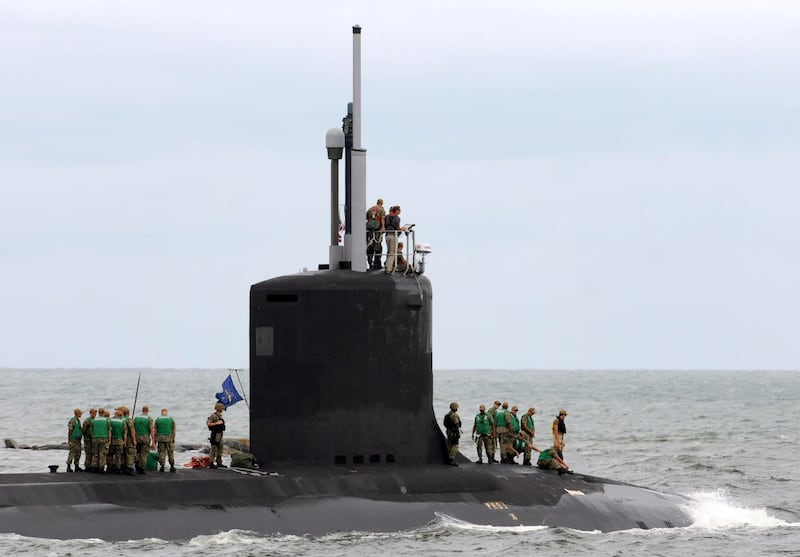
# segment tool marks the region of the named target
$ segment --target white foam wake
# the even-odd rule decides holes
[[[693,520],[692,528],[714,529],[747,526],[770,528],[785,526],[800,526],[768,515],[766,508],[750,508],[737,505],[722,489],[714,492],[700,492],[689,495],[692,503],[687,506],[687,511]]]
[[[437,522],[439,526],[447,527],[462,530],[493,532],[511,532],[522,533],[546,529],[549,527],[544,525],[526,526],[522,525],[516,526],[500,526],[480,525],[460,520],[449,516],[445,514],[436,512]]]

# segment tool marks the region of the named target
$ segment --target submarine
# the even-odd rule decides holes
[[[249,334],[251,451],[260,465],[257,469],[183,469],[175,473],[128,477],[90,474],[0,474],[0,532],[54,539],[95,538],[111,541],[151,538],[178,540],[237,529],[265,535],[322,535],[338,531],[391,532],[422,527],[442,517],[479,525],[506,527],[538,525],[592,531],[685,527],[691,524],[686,497],[583,474],[559,475],[554,471],[510,464],[479,465],[458,454],[458,467],[447,465],[446,441],[433,412],[432,285],[421,269],[428,246],[412,244],[411,273],[367,270],[365,233],[361,218],[366,212],[366,151],[361,144],[360,67],[361,27],[353,27],[353,99],[341,129],[329,130],[325,140],[331,165],[331,237],[328,262],[315,270],[269,279],[251,286]],[[345,245],[338,244],[338,160],[345,156]]]

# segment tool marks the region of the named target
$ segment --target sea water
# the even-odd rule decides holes
[[[521,412],[534,405],[537,434],[534,445],[548,447],[550,422],[560,408],[568,409],[565,459],[575,471],[689,496],[693,524],[686,528],[623,531],[610,533],[588,532],[532,525],[506,528],[467,524],[442,515],[421,529],[392,533],[341,532],[320,537],[264,536],[242,531],[229,531],[176,542],[149,538],[113,543],[93,539],[47,540],[0,533],[0,555],[64,556],[151,555],[321,556],[356,555],[641,555],[800,555],[800,371],[743,371],[437,370],[434,374],[434,408],[440,423],[450,401],[458,401],[465,431],[460,450],[473,461],[478,456],[468,434],[478,405],[499,399],[519,406]],[[3,410],[0,438],[11,438],[22,444],[38,446],[66,441],[66,424],[74,408],[133,406],[140,370],[89,369],[29,370],[0,369],[0,406]],[[207,443],[206,419],[228,370],[142,369],[137,405],[148,404],[154,417],[165,406],[177,422],[177,442],[193,448]],[[59,464],[63,472],[67,451],[0,448],[0,473],[46,471],[48,464]],[[247,404],[241,401],[226,412],[226,439],[249,437]],[[194,448],[175,454],[181,464],[199,452]],[[240,373],[244,392],[249,395],[247,371]],[[286,412],[292,412],[292,400],[286,400]]]

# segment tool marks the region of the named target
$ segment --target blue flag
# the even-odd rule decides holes
[[[216,393],[217,400],[224,405],[226,409],[230,406],[244,399],[237,390],[230,374],[222,384],[222,392]]]

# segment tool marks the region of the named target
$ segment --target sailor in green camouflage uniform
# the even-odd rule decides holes
[[[537,462],[538,468],[558,470],[559,475],[566,473],[573,473],[569,470],[569,466],[565,462],[558,454],[558,450],[555,446],[540,452]]]
[[[514,441],[520,439],[521,424],[517,414],[518,410],[518,406],[513,406],[510,412],[506,414],[509,430],[509,434],[508,463],[514,464],[516,463],[514,459],[516,455],[512,449]]]
[[[130,409],[124,406],[120,408],[122,412],[124,424],[124,441],[122,457],[123,472],[127,475],[131,475],[135,474],[134,467],[136,456],[136,436],[134,422],[130,415]]]
[[[122,473],[122,457],[125,440],[125,423],[122,417],[122,412],[120,408],[116,408],[113,416],[110,420],[111,436],[108,457],[108,468],[110,473]]]
[[[536,411],[534,407],[530,407],[526,413],[521,417],[521,437],[526,443],[524,455],[523,465],[531,466],[531,447],[535,434],[535,425],[533,417]]]
[[[479,407],[479,413],[475,416],[472,434],[476,442],[479,463],[483,463],[482,456],[483,450],[485,449],[488,463],[492,464],[494,456],[494,448],[493,425],[491,417],[486,412],[485,405],[481,404]]]
[[[509,414],[508,410],[509,404],[508,402],[503,402],[502,407],[495,414],[495,426],[499,440],[500,460],[503,463],[513,462],[513,459],[509,460],[508,448],[512,438],[509,430],[507,417]]]
[[[498,442],[498,433],[496,427],[496,423],[495,419],[497,410],[501,407],[501,402],[496,400],[492,406],[487,410],[487,414],[488,414],[492,422],[493,430],[493,434],[492,445],[493,443],[491,462],[497,463],[498,462],[495,456],[495,448]]]
[[[108,412],[101,408],[97,411],[97,417],[92,420],[92,467],[94,472],[104,474],[106,473],[105,469],[107,462],[109,442],[111,435],[111,430],[108,416]]]
[[[156,438],[158,449],[158,460],[160,467],[160,472],[164,472],[165,468],[165,460],[168,458],[170,465],[170,472],[175,472],[174,446],[176,430],[176,426],[173,418],[169,416],[167,408],[162,408],[160,416],[155,420],[154,425]]]
[[[67,461],[67,472],[74,472],[70,465],[74,463],[76,472],[84,471],[79,465],[81,454],[81,449],[82,429],[80,419],[83,412],[79,409],[74,409],[74,416],[68,421],[68,441],[69,451]]]
[[[92,420],[97,416],[97,411],[95,408],[91,408],[89,412],[90,416],[83,421],[82,430],[83,435],[85,456],[84,461],[84,467],[86,471],[92,471]]]
[[[150,448],[154,446],[154,436],[153,419],[148,415],[149,411],[149,406],[143,406],[141,414],[134,419],[134,428],[136,435],[136,467],[139,474],[146,474],[145,470],[146,468],[147,456]]]
[[[208,417],[207,422],[207,426],[210,432],[210,452],[209,456],[210,468],[226,468],[222,463],[223,439],[223,433],[225,430],[225,423],[222,415],[226,407],[219,402],[215,404],[215,412]]]
[[[458,444],[460,437],[461,420],[457,412],[459,405],[455,402],[451,402],[450,406],[450,410],[444,419],[444,424],[446,431],[448,465],[458,466],[455,460],[458,450]]]

